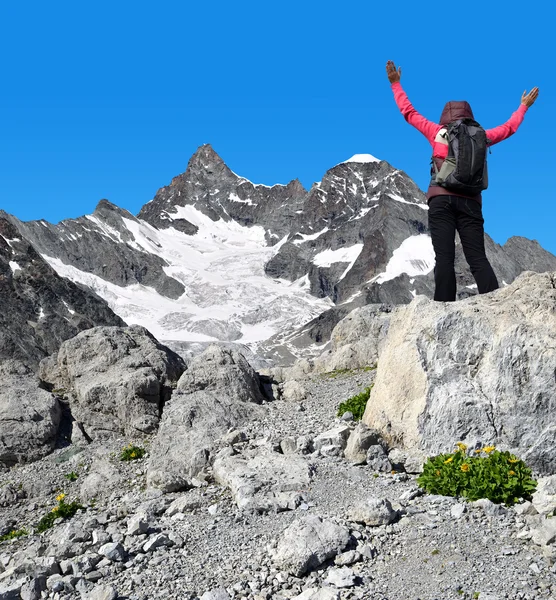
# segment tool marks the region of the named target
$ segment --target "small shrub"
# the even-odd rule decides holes
[[[0,543],[6,541],[19,538],[28,534],[28,531],[22,528],[22,529],[17,530],[13,530],[10,532],[2,536],[0,536]]]
[[[63,493],[57,496],[58,505],[54,507],[51,511],[42,517],[36,527],[37,532],[41,533],[52,527],[57,518],[68,519],[74,516],[77,511],[83,508],[77,500],[70,503],[65,503],[65,495]]]
[[[78,474],[73,471],[64,475],[65,478],[72,482],[76,481],[78,478]]]
[[[537,483],[531,476],[531,471],[524,462],[507,451],[501,452],[490,446],[475,451],[472,455],[467,453],[467,445],[457,442],[458,449],[450,454],[442,454],[428,459],[424,466],[422,474],[416,479],[419,486],[429,493],[450,496],[459,496],[471,501],[485,498],[497,503],[502,503],[511,506],[522,499],[529,499],[536,488]]]
[[[346,412],[350,412],[354,415],[354,420],[360,420],[363,416],[372,386],[372,384],[359,394],[352,397],[343,402],[339,406],[337,416],[341,417]]]
[[[144,448],[136,446],[132,444],[127,445],[122,451],[120,455],[120,460],[125,461],[129,461],[141,459],[145,455],[146,451]]]

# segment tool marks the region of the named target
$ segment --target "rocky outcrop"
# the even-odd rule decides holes
[[[513,451],[539,472],[547,474],[556,472],[556,427],[554,423],[556,351],[556,273],[535,274],[530,272],[522,275],[510,286],[490,294],[454,303],[435,303],[421,296],[405,307],[399,307],[392,313],[388,333],[379,354],[378,371],[364,417],[366,423],[382,432],[386,438],[407,447],[417,447],[430,453],[450,451],[459,439],[469,444],[495,444]]]
[[[0,364],[0,464],[11,466],[17,463],[34,461],[48,454],[55,446],[62,411],[59,402],[47,391],[39,387],[39,381],[28,367],[15,361],[6,361]]]
[[[0,360],[11,359],[20,360],[34,368],[41,359],[58,350],[61,343],[83,330],[100,325],[126,325],[98,296],[59,276],[43,259],[32,246],[0,212]]]
[[[185,364],[179,356],[156,341],[147,330],[139,326],[124,327],[99,327],[88,330],[63,343],[58,353],[42,361],[40,365],[40,376],[69,406],[72,422],[84,428],[88,436],[104,433],[152,433],[157,428],[163,405],[170,396],[171,390],[185,370]]]
[[[195,477],[203,477],[212,460],[211,453],[217,440],[233,429],[261,415],[257,405],[264,400],[258,376],[239,352],[211,345],[205,352],[194,359],[180,380],[170,402],[166,405],[157,435],[152,447],[147,476],[149,485],[169,492],[188,488]]]

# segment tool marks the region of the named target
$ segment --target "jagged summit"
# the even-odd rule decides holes
[[[348,163],[366,163],[381,162],[381,160],[375,157],[370,154],[355,154],[349,159],[343,162]]]

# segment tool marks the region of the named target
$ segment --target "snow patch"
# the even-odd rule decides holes
[[[368,163],[381,162],[381,160],[375,157],[370,154],[355,154],[349,159],[343,162],[346,163]]]
[[[397,194],[388,194],[389,197],[395,201],[403,203],[417,206],[425,210],[428,210],[428,205],[426,204],[415,202],[411,202],[407,200],[404,199],[404,198]]]
[[[326,227],[320,231],[313,234],[305,234],[297,233],[296,235],[300,236],[302,239],[293,241],[294,244],[299,245],[308,241],[316,239],[328,231],[329,231],[329,227]]]
[[[313,264],[319,267],[329,267],[333,264],[338,263],[348,263],[353,264],[360,254],[363,248],[363,244],[362,243],[356,244],[350,247],[341,248],[336,250],[325,250],[315,255],[312,260]]]
[[[403,241],[399,248],[394,251],[392,257],[389,261],[384,272],[374,277],[370,282],[384,283],[395,278],[403,273],[407,273],[410,277],[427,274],[433,270],[435,262],[434,252],[430,236],[421,233],[420,235],[412,236]]]
[[[14,273],[19,270],[22,270],[18,263],[14,261],[10,261],[9,264],[10,267],[12,271],[12,273]]]

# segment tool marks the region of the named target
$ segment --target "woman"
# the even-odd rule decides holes
[[[431,170],[431,180],[427,194],[429,209],[429,227],[436,259],[434,299],[438,301],[454,301],[456,297],[456,280],[454,267],[455,251],[455,231],[459,232],[464,254],[477,284],[479,293],[486,293],[499,288],[495,274],[485,254],[481,194],[472,197],[460,194],[440,186],[436,182],[436,175],[448,153],[448,142],[446,138],[446,126],[453,121],[466,118],[474,119],[471,108],[467,102],[461,101],[447,103],[443,110],[439,125],[427,120],[414,109],[400,83],[401,67],[397,69],[392,61],[388,61],[386,65],[387,76],[391,84],[397,106],[406,120],[423,134],[432,145],[434,166]],[[523,92],[520,106],[505,124],[486,130],[487,143],[490,146],[506,139],[516,132],[527,110],[537,99],[539,91],[536,86],[529,93]]]

